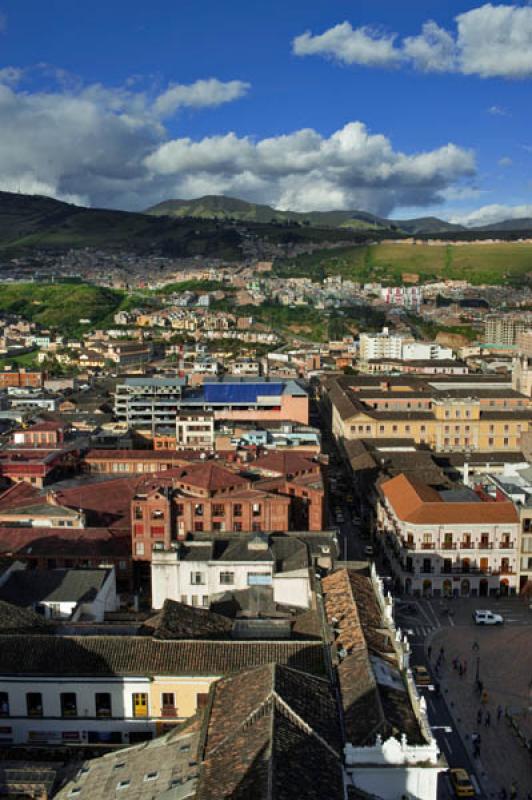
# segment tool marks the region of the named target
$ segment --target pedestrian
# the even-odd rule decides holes
[[[481,697],[481,701],[483,705],[486,705],[488,701],[488,693],[485,689],[484,691],[483,689]]]
[[[445,647],[441,646],[439,653],[441,660],[445,659],[444,658],[444,648]]]
[[[486,711],[485,720],[485,727],[489,727],[490,725],[491,720],[490,711],[488,710]]]
[[[462,662],[460,662],[458,670],[460,678],[461,677],[463,676],[463,666]]]
[[[482,709],[479,709],[477,713],[477,724],[480,725],[482,724],[482,720],[483,714]]]
[[[465,658],[463,661],[462,667],[463,665],[463,674],[465,677],[467,670],[467,661]]]
[[[503,714],[503,709],[502,705],[499,704],[497,708],[497,721],[498,723],[501,719]]]
[[[483,689],[483,682],[480,680],[478,680],[477,683],[477,688],[480,695],[482,695]]]
[[[427,651],[429,661],[430,661],[432,652],[432,647],[433,646],[429,645]]]
[[[458,668],[458,657],[455,656],[452,661],[452,665],[454,670],[457,670]]]

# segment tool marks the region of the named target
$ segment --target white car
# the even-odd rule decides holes
[[[504,623],[504,618],[500,614],[496,614],[489,610],[475,610],[473,613],[473,619],[476,625],[496,625]]]

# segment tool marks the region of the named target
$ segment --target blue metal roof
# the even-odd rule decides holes
[[[260,383],[204,383],[204,397],[206,402],[213,403],[256,403],[259,396],[277,397],[283,394],[284,383],[276,383],[262,382]]]

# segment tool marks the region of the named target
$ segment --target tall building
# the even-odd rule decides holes
[[[501,346],[512,346],[516,344],[518,336],[526,331],[527,327],[525,322],[501,315],[488,315],[485,320],[484,342]]]

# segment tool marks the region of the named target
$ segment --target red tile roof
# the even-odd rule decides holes
[[[250,486],[250,481],[231,470],[212,462],[205,462],[185,467],[177,477],[177,481],[213,492],[235,487],[246,488]]]
[[[318,469],[319,465],[310,459],[296,453],[274,451],[269,453],[264,456],[259,458],[251,464],[251,469],[256,468],[267,471],[275,472],[282,475],[293,475],[309,471]]]
[[[397,517],[402,521],[420,525],[443,524],[494,524],[517,523],[518,515],[513,503],[508,501],[496,502],[473,501],[469,502],[445,502],[436,490],[401,473],[390,480],[383,482],[380,488]]]
[[[0,553],[38,557],[54,557],[58,556],[87,558],[101,557],[99,558],[112,557],[129,558],[131,554],[131,541],[129,533],[120,534],[107,528],[70,529],[7,527],[0,526]]]

